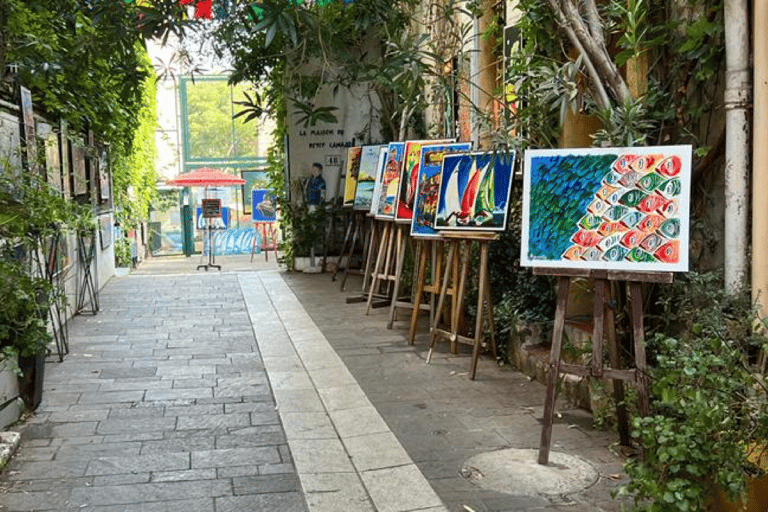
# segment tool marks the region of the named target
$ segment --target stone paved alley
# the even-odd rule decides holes
[[[427,366],[424,326],[414,348],[406,344],[404,320],[387,331],[384,308],[365,316],[363,304],[348,304],[328,275],[286,274],[259,263],[255,272],[224,262],[224,272],[186,272],[189,263],[147,262],[131,276],[112,279],[101,292],[101,312],[95,317],[76,317],[70,324],[70,353],[62,363],[47,363],[44,399],[36,413],[14,429],[22,433],[22,445],[1,476],[0,510],[7,511],[286,511],[583,511],[619,511],[622,504],[610,498],[610,490],[620,483],[622,460],[614,454],[615,434],[591,429],[591,415],[560,403],[553,435],[553,450],[586,459],[600,474],[595,484],[572,495],[529,496],[524,488],[509,488],[503,493],[480,488],[461,476],[462,464],[472,456],[505,448],[537,448],[545,387],[515,371],[499,368],[488,358],[481,358],[477,381],[467,379],[468,354],[451,354],[444,346]]]

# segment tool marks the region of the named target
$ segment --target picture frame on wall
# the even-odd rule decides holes
[[[75,197],[85,195],[88,193],[86,170],[86,148],[81,139],[76,139],[72,141],[73,194]]]
[[[690,188],[692,149],[690,145],[674,146],[529,150],[525,155],[521,252],[521,265],[535,267],[594,269],[634,271],[683,272],[688,270]]]
[[[240,171],[241,178],[245,180],[245,184],[241,185],[243,206],[243,213],[246,215],[252,215],[252,191],[255,189],[266,189],[269,185],[269,180],[268,173],[263,170],[253,169],[251,170],[244,170]]]

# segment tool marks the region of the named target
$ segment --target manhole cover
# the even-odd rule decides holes
[[[520,496],[557,495],[579,492],[595,484],[598,479],[598,474],[591,464],[580,458],[556,452],[550,452],[549,465],[543,466],[538,464],[538,450],[530,449],[506,449],[474,456],[465,462],[461,471],[462,476],[475,485],[484,489]]]

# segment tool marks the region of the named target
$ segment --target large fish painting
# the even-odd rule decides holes
[[[515,152],[505,153],[492,153],[474,152],[455,155],[446,155],[443,160],[435,225],[435,229],[460,230],[473,230],[504,231],[506,223]]]
[[[349,147],[347,154],[347,159],[345,183],[343,202],[343,206],[348,207],[353,207],[355,198],[360,161],[362,147]]]
[[[393,142],[388,145],[386,162],[380,179],[381,185],[378,207],[376,214],[376,218],[389,219],[394,219],[397,196],[399,189],[399,180],[404,157],[405,142]]]
[[[450,139],[445,140],[423,141],[407,141],[404,150],[404,158],[399,181],[399,190],[397,200],[395,218],[396,221],[410,224],[412,220],[418,182],[420,161],[421,159],[421,149],[424,145],[429,144],[447,143],[454,142]]]
[[[353,209],[358,210],[369,210],[372,202],[373,192],[376,176],[376,172],[380,145],[368,145],[361,148],[360,163],[358,173],[355,197]]]
[[[473,148],[470,142],[445,144],[425,145],[421,147],[415,203],[411,226],[411,235],[415,237],[440,237],[439,233],[434,228],[443,158],[446,154],[468,152]]]
[[[521,254],[521,265],[537,267],[598,269],[637,271],[686,272],[688,267],[690,170],[691,166],[691,146],[662,146],[635,148],[597,148],[526,151],[525,168]]]

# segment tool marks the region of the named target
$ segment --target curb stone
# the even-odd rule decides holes
[[[12,432],[0,432],[0,469],[4,468],[5,466],[10,460],[17,450],[20,444],[21,436],[18,432]]]

